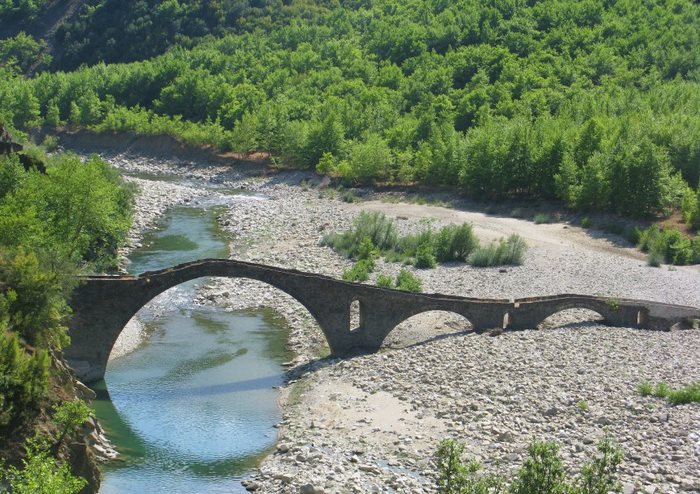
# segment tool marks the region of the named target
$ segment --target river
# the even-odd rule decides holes
[[[272,313],[264,310],[228,312],[223,309],[198,306],[193,303],[197,285],[208,282],[203,278],[173,288],[153,301],[138,313],[149,334],[147,342],[134,352],[109,362],[105,379],[93,386],[98,395],[94,403],[96,413],[120,455],[119,459],[104,466],[100,494],[149,493],[193,493],[246,492],[239,482],[275,444],[276,436],[275,425],[281,418],[276,387],[283,382],[282,362],[290,358],[286,349],[287,325]],[[227,257],[227,239],[217,226],[216,217],[221,204],[205,204],[195,207],[177,207],[168,211],[158,228],[144,236],[142,247],[132,253],[129,271],[135,273],[164,268],[183,262],[208,257]]]

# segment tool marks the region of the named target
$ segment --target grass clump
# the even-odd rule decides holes
[[[592,221],[589,217],[585,217],[581,219],[581,227],[585,229],[588,229],[592,227]]]
[[[583,467],[578,475],[571,480],[567,477],[557,444],[550,442],[535,441],[528,447],[528,457],[507,486],[504,478],[498,475],[479,473],[481,468],[478,462],[470,461],[465,464],[462,459],[463,446],[452,440],[445,440],[440,443],[436,455],[436,459],[438,471],[437,492],[441,494],[605,494],[612,492],[621,492],[622,487],[617,477],[617,470],[623,458],[621,449],[607,438],[598,444],[598,455]]]
[[[490,267],[502,265],[522,265],[524,258],[524,254],[527,248],[527,246],[523,238],[518,235],[513,234],[506,240],[501,239],[498,243],[492,243],[485,247],[480,247],[475,250],[469,258],[469,263],[477,267]]]
[[[643,396],[653,396],[665,399],[670,403],[674,405],[693,403],[700,403],[700,381],[697,381],[683,387],[676,389],[671,388],[668,384],[663,381],[654,386],[649,382],[642,382],[638,387],[639,393]]]

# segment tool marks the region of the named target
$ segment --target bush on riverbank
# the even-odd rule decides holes
[[[680,265],[695,264],[700,263],[700,235],[696,235],[694,239],[691,239],[675,228],[666,229],[662,229],[654,225],[643,231],[639,232],[639,240],[637,245],[643,252],[647,252],[649,256],[648,260],[650,265],[657,266],[663,261],[669,264]]]
[[[393,221],[380,212],[361,212],[354,222],[352,228],[345,232],[328,234],[322,241],[322,245],[329,246],[344,256],[360,259],[373,258],[383,254],[388,261],[395,261],[413,264],[417,268],[425,269],[434,268],[437,264],[452,261],[467,262],[475,266],[521,265],[527,246],[523,238],[516,235],[482,248],[469,223],[458,225],[446,225],[435,232],[430,226],[415,234],[399,236]]]
[[[499,475],[480,473],[481,465],[474,460],[464,463],[462,458],[464,446],[452,440],[445,440],[440,443],[436,455],[438,474],[438,494],[605,494],[622,491],[622,486],[617,477],[617,470],[623,458],[621,449],[607,438],[598,444],[598,456],[583,466],[578,476],[574,479],[568,478],[557,445],[551,442],[534,441],[528,448],[528,457],[513,478],[507,480]]]

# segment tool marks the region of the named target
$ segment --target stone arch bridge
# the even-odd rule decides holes
[[[70,327],[71,344],[63,352],[81,379],[88,381],[101,379],[104,375],[109,355],[117,338],[129,320],[149,301],[166,290],[187,281],[202,277],[223,277],[246,278],[264,282],[285,292],[302,304],[316,320],[324,334],[332,354],[337,355],[377,351],[386,337],[399,323],[416,314],[436,310],[452,312],[467,318],[477,331],[492,328],[526,329],[535,327],[550,315],[565,309],[584,308],[598,312],[607,324],[615,326],[661,329],[669,329],[676,323],[700,319],[700,309],[654,302],[570,294],[512,300],[480,299],[438,294],[418,294],[347,282],[321,275],[234,260],[205,259],[135,276],[86,276],[73,294],[71,302],[74,314]],[[352,306],[359,309],[359,327],[351,328]]]

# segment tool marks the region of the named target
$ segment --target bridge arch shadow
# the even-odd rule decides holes
[[[404,348],[447,337],[462,334],[473,329],[472,323],[465,317],[457,313],[443,310],[429,310],[414,315],[404,320],[393,328],[385,338],[382,347],[395,349]]]

